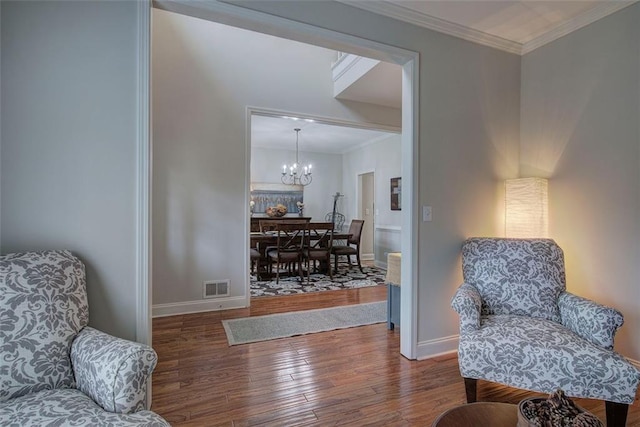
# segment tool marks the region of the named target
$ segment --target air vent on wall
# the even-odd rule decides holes
[[[221,280],[205,281],[203,284],[203,298],[215,298],[229,295],[229,279]]]

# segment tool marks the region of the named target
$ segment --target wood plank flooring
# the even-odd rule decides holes
[[[175,426],[311,426],[345,425],[350,426],[429,426],[440,413],[465,401],[464,384],[459,374],[456,355],[421,361],[410,361],[399,355],[399,330],[388,331],[385,324],[381,324],[230,347],[220,320],[224,319],[386,300],[386,287],[378,287],[314,293],[282,297],[254,298],[252,308],[158,318],[153,320],[153,345],[159,356],[159,362],[153,376],[153,409]],[[478,400],[514,403],[537,394],[480,381],[478,387]],[[578,399],[577,403],[604,420],[604,402]],[[636,404],[630,407],[627,425],[640,427],[640,406],[636,398]]]

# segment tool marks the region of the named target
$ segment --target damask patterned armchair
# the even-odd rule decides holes
[[[148,346],[120,339],[88,327],[88,309],[84,264],[68,251],[43,251],[0,256],[0,426],[141,426],[170,426],[167,422],[156,414],[145,409],[147,379],[155,366],[157,359],[155,352]]]
[[[552,239],[470,238],[463,244],[462,253],[463,283],[456,292],[451,304],[460,317],[459,364],[461,374],[465,379],[467,402],[476,401],[477,378],[542,393],[550,393],[561,387],[568,396],[606,400],[607,426],[625,426],[628,404],[633,403],[640,378],[640,371],[613,349],[615,331],[623,324],[623,317],[618,311],[566,292],[563,251]]]

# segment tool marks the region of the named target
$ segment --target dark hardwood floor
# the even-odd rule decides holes
[[[295,426],[299,425],[404,426],[429,426],[440,413],[465,401],[464,387],[454,354],[422,361],[410,361],[399,355],[399,330],[388,331],[385,324],[374,325],[230,347],[220,320],[224,319],[386,300],[386,287],[376,287],[279,297],[254,298],[252,308],[158,318],[153,320],[153,345],[159,356],[159,362],[153,377],[153,408],[175,426]],[[480,381],[478,387],[478,400],[514,403],[537,394]],[[578,404],[604,420],[604,402],[577,398]],[[640,405],[637,398],[629,413],[627,426],[640,426]]]

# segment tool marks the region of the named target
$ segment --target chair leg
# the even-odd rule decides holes
[[[363,270],[361,265],[360,254],[359,249],[357,253],[356,252],[357,263],[359,268],[361,272],[362,274],[363,272]]]
[[[465,384],[465,391],[466,395],[467,403],[473,403],[477,401],[477,379],[471,378],[464,378]]]
[[[628,404],[624,404],[615,402],[605,401],[606,415],[606,423],[607,427],[624,427],[626,424],[627,415],[628,411]]]

